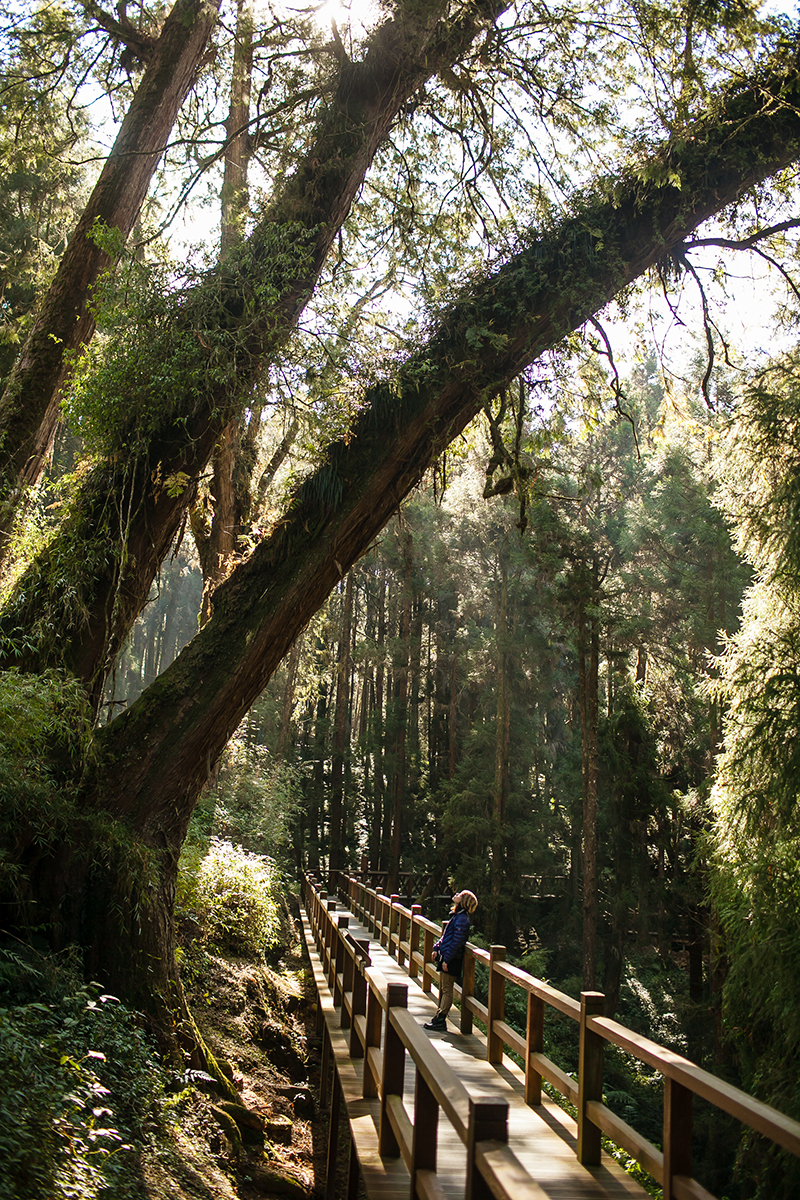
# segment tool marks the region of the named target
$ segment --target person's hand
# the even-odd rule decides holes
[[[442,971],[447,972],[448,972],[448,968],[446,962],[442,962],[441,967]]]

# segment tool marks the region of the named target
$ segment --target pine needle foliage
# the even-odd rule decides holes
[[[84,694],[78,683],[55,672],[34,676],[11,670],[0,673],[0,826],[3,848],[0,852],[0,889],[19,897],[23,889],[24,870],[19,860],[19,851],[27,844],[38,856],[59,840],[77,819],[77,780],[91,741],[91,722]]]
[[[728,705],[723,751],[712,796],[714,815],[712,893],[724,935],[724,949],[729,966],[723,997],[727,1034],[737,1056],[745,1088],[796,1117],[800,1116],[800,1014],[795,986],[800,968],[800,884],[796,867],[800,856],[800,440],[800,361],[795,351],[763,373],[749,391],[728,439],[724,495],[742,547],[758,574],[744,600],[741,629],[729,641],[721,662],[720,696]],[[790,1198],[800,1189],[800,1164],[789,1156],[768,1150],[753,1136],[742,1144],[740,1175],[752,1189],[748,1196]]]

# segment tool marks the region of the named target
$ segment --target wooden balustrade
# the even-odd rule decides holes
[[[794,1154],[800,1157],[800,1123],[719,1079],[683,1057],[603,1016],[604,997],[597,992],[584,992],[579,1002],[504,960],[506,948],[495,946],[488,952],[468,942],[460,992],[462,1032],[471,1032],[473,1017],[478,1017],[487,1028],[487,1059],[499,1063],[505,1046],[520,1057],[525,1073],[525,1099],[532,1107],[541,1103],[543,1079],[575,1106],[578,1120],[578,1160],[588,1165],[600,1162],[600,1140],[603,1133],[633,1157],[663,1188],[664,1200],[714,1200],[691,1175],[692,1096],[698,1096]],[[384,896],[358,879],[339,874],[338,891],[351,910],[427,993],[438,975],[431,961],[432,947],[442,927],[424,916],[419,905],[404,906],[397,896]],[[603,1104],[603,1052],[606,1042],[616,1046],[662,1074],[664,1085],[663,1150],[651,1143]],[[576,1081],[543,1054],[546,1010],[554,1009],[577,1023],[579,1038],[579,1069]],[[313,881],[307,889],[307,911],[330,932],[315,929],[315,938],[330,959],[334,925],[331,902]],[[415,1194],[436,1200],[437,1194],[428,1176],[435,1171],[435,1152],[423,1138],[415,1159],[411,1134],[407,1152],[418,1182]],[[504,998],[508,983],[528,994],[526,1036],[522,1036],[505,1021]],[[429,1043],[412,1034],[410,1017],[404,1022],[393,1009],[391,1023],[405,1049],[412,1053],[419,1069]],[[374,1050],[373,1071],[384,1067],[374,1027],[369,1027],[370,998],[374,989],[370,984],[362,1025],[365,1060]],[[484,1180],[492,1170],[514,1179],[514,1168],[496,1149],[475,1156]],[[482,962],[488,971],[488,1003],[485,1007],[474,997],[475,962]],[[393,1101],[388,1110],[392,1134],[402,1152],[407,1131]],[[429,1113],[433,1100],[424,1092],[418,1103]],[[378,1090],[367,1092],[367,1066],[365,1061],[365,1095],[378,1095]],[[438,1095],[426,1072],[424,1085]],[[485,1183],[475,1183],[479,1195]],[[495,1196],[505,1194],[499,1184]]]
[[[472,1097],[407,1009],[408,984],[389,981],[371,964],[365,942],[352,937],[344,920],[310,875],[305,881],[304,903],[325,976],[339,1002],[341,1027],[350,1030],[350,1057],[363,1059],[362,1096],[380,1100],[379,1151],[384,1158],[402,1158],[411,1176],[410,1200],[445,1200],[445,1190],[437,1174],[437,1137],[441,1116],[448,1120],[467,1151],[466,1200],[539,1200],[542,1191],[508,1145],[508,1103],[505,1099]],[[407,1114],[403,1101],[406,1055],[413,1057],[416,1073],[413,1119]],[[394,927],[381,916],[372,925],[373,929]],[[406,910],[407,920],[425,921],[420,914]],[[331,1106],[338,1105],[339,1095],[334,1084]],[[395,948],[404,940],[397,925]],[[329,1176],[335,1174],[329,1153]],[[405,950],[410,966],[413,949]]]

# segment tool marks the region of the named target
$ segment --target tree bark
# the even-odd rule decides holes
[[[287,663],[286,682],[282,707],[280,727],[276,750],[276,756],[283,761],[293,761],[295,757],[294,751],[289,749],[290,736],[292,728],[292,715],[293,711],[298,668],[303,641],[302,632],[291,646]]]
[[[132,229],[178,113],[194,81],[198,65],[217,20],[218,0],[177,0],[164,24],[111,152],[61,261],[0,401],[0,563],[4,558],[21,490],[38,481],[58,422],[60,391],[67,370],[68,354],[90,340],[94,331],[94,317],[90,307],[93,286],[113,260],[91,237],[97,222],[118,231],[124,243]]]
[[[496,665],[495,761],[492,794],[491,898],[487,918],[487,938],[492,943],[497,940],[500,923],[501,893],[505,875],[505,845],[509,780],[508,759],[510,740],[510,705],[508,671],[508,569],[506,557],[507,547],[503,538],[499,548],[500,590],[497,605],[495,649]]]
[[[393,720],[394,729],[393,746],[393,783],[390,850],[387,887],[390,894],[399,893],[399,876],[406,803],[406,748],[408,729],[408,706],[411,645],[411,618],[413,583],[413,534],[404,521],[400,522],[400,539],[404,570],[403,575],[398,640],[394,671],[395,689]]]
[[[450,684],[448,718],[448,781],[455,780],[458,756],[458,652],[454,648],[451,659]]]
[[[329,870],[334,879],[341,863],[344,799],[345,748],[349,745],[349,726],[351,647],[353,602],[353,572],[349,571],[346,579],[341,620],[336,679],[335,711],[331,768],[329,830]]]
[[[327,713],[328,699],[327,684],[320,682],[315,714],[314,737],[314,767],[311,788],[311,802],[309,806],[309,828],[308,861],[310,869],[319,877],[322,866],[322,849],[325,805],[325,758],[328,740],[328,720]]]
[[[384,811],[386,803],[385,772],[383,749],[385,724],[384,719],[385,665],[384,657],[387,625],[386,608],[387,581],[384,564],[382,562],[378,588],[378,604],[376,650],[378,656],[375,677],[375,695],[372,718],[372,735],[374,770],[374,809],[370,840],[369,860],[371,871],[378,871],[381,867],[382,832]]]
[[[595,557],[591,566],[588,602],[583,607],[579,639],[581,643],[581,688],[583,784],[583,842],[582,865],[583,925],[583,987],[591,991],[596,986],[597,964],[598,877],[597,862],[598,723],[599,711],[599,621],[597,613],[598,595],[598,565]]]

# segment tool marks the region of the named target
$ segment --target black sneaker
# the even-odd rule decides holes
[[[446,1017],[437,1015],[428,1022],[424,1023],[423,1028],[433,1031],[444,1031],[447,1027]]]

